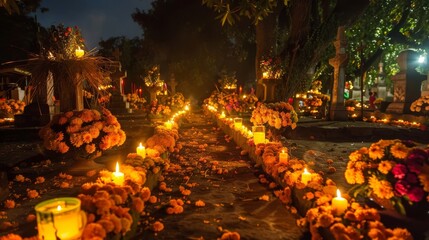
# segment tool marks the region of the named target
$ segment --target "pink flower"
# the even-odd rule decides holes
[[[393,167],[392,172],[393,173],[395,178],[399,179],[403,179],[408,171],[407,172],[407,167],[405,165],[401,164],[397,164]]]
[[[418,202],[422,200],[424,195],[424,192],[422,188],[420,187],[413,187],[409,190],[408,195],[409,199],[413,202]]]
[[[407,194],[410,187],[408,183],[406,181],[400,180],[397,183],[396,181],[395,187],[395,191],[399,196],[403,196]]]

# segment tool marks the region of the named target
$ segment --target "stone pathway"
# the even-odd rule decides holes
[[[182,150],[171,158],[172,167],[169,173],[165,174],[164,181],[172,191],[166,192],[154,189],[152,194],[157,196],[160,202],[146,207],[146,211],[150,213],[152,220],[160,220],[166,228],[157,234],[151,231],[144,231],[139,238],[146,239],[219,239],[224,231],[238,232],[242,239],[286,239],[290,240],[306,238],[305,234],[296,225],[296,219],[274,195],[267,185],[259,182],[260,169],[255,169],[247,156],[243,156],[233,141],[228,139],[216,125],[201,114],[194,114],[187,118],[188,122],[181,125],[179,143],[183,145]],[[170,199],[181,199],[185,202],[183,214],[166,214]],[[180,190],[180,186],[191,191],[190,195],[185,197]],[[195,202],[200,200],[206,203],[204,207],[195,207]],[[269,196],[269,201],[259,200],[263,195]]]

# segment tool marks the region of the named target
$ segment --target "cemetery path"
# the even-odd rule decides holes
[[[180,128],[180,142],[183,146],[180,152],[171,158],[172,166],[166,175],[164,181],[171,192],[160,191],[157,187],[153,192],[159,199],[161,204],[148,205],[146,209],[154,219],[162,222],[166,228],[157,234],[147,230],[141,235],[145,239],[218,239],[225,231],[238,232],[242,239],[305,239],[304,233],[296,224],[296,219],[273,194],[273,190],[268,189],[268,184],[261,184],[259,180],[260,169],[254,168],[252,163],[247,156],[241,155],[241,150],[213,123],[200,114],[193,114],[187,123],[182,124]],[[182,214],[167,214],[170,199],[180,199],[184,202]],[[200,200],[206,205],[202,207],[196,206],[196,202]],[[263,196],[268,198],[262,201]]]

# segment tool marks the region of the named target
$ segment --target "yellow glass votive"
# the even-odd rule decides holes
[[[234,118],[234,127],[236,130],[240,130],[242,126],[242,118]]]
[[[85,212],[81,211],[81,202],[79,198],[66,197],[62,198],[55,198],[40,203],[35,206],[36,215],[37,217],[38,235],[39,239],[50,240],[54,240],[59,239],[63,240],[80,239],[83,230],[86,224],[86,216]]]
[[[265,127],[263,126],[253,126],[252,128],[254,144],[256,145],[261,143],[265,143]]]

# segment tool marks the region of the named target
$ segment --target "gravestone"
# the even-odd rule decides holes
[[[391,113],[397,113],[401,114],[406,113],[411,113],[410,108],[411,103],[417,99],[421,94],[421,84],[426,76],[420,74],[416,71],[416,67],[418,56],[417,52],[413,50],[405,50],[400,53],[397,60],[400,70],[397,74],[392,77],[393,85],[394,88],[393,93],[393,102],[387,107],[386,112]]]
[[[344,104],[344,95],[345,73],[345,67],[348,61],[348,57],[345,51],[347,42],[345,36],[345,30],[344,26],[339,26],[337,33],[337,39],[333,42],[336,49],[336,57],[329,59],[329,64],[334,67],[334,76],[333,89],[331,101],[330,116],[330,120],[337,120],[342,121],[347,120],[347,113]]]
[[[119,69],[115,72],[110,75],[111,80],[114,87],[112,93],[109,104],[109,109],[112,113],[113,114],[123,114],[132,113],[132,109],[130,108],[129,103],[127,100],[126,96],[122,94],[122,84],[123,79],[127,76],[127,71],[123,72],[119,66]]]

